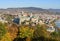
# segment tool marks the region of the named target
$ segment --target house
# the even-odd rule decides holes
[[[26,20],[25,25],[29,25],[29,22],[27,21]]]
[[[19,24],[20,19],[18,18],[14,18],[13,22],[17,24]]]
[[[0,22],[4,23],[8,23],[9,22],[4,19],[5,18],[0,17]]]
[[[36,23],[33,23],[32,21],[31,26],[36,26]]]
[[[54,32],[55,30],[56,29],[52,26],[51,26],[47,28],[47,31],[50,32]]]
[[[45,23],[41,20],[40,19],[38,23],[41,25]]]

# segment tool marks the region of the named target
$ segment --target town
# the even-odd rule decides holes
[[[60,0],[0,0],[0,41],[60,41]]]
[[[7,23],[10,22],[12,24],[13,23],[17,24],[17,25],[30,25],[30,26],[36,26],[38,23],[40,25],[46,24],[48,27],[47,31],[49,31],[49,32],[54,32],[55,31],[54,25],[53,24],[51,24],[52,21],[54,23],[53,21],[55,21],[56,20],[59,19],[60,15],[53,15],[53,14],[52,15],[49,15],[49,14],[42,14],[40,13],[40,14],[26,13],[24,11],[21,11],[20,13],[11,15],[11,14],[9,15],[9,14],[0,14],[0,22],[2,22],[2,23]],[[11,16],[9,17],[9,16]],[[11,18],[11,17],[13,17]],[[49,28],[51,28],[49,29]],[[6,16],[7,15],[7,16]],[[10,19],[9,18],[10,18]]]
[[[42,36],[42,37],[44,37],[44,38],[47,37],[48,39],[50,39],[49,37],[51,37],[51,40],[54,40],[56,38],[52,39],[52,34],[54,36],[54,33],[58,33],[58,36],[59,36],[59,32],[60,30],[59,30],[60,28],[57,27],[55,23],[55,21],[60,19],[60,15],[57,14],[46,14],[45,12],[43,15],[42,13],[37,13],[37,14],[35,14],[31,12],[29,13],[24,11],[20,11],[19,13],[16,14],[8,14],[7,12],[6,14],[0,14],[0,25],[3,26],[3,28],[4,28],[4,25],[6,28],[7,29],[7,35],[11,35],[9,36],[10,38],[9,39],[11,39],[11,41],[13,40],[13,41],[16,41],[15,38],[20,39],[20,38],[23,39],[24,38],[28,39],[28,36],[30,37],[34,37],[34,35],[37,37],[38,37],[38,38]],[[4,38],[3,37],[1,41],[3,41]],[[32,39],[33,41],[35,41],[35,40],[33,40],[33,38]],[[6,36],[7,38],[6,39],[9,38]],[[58,37],[58,40],[59,40],[59,37]],[[47,39],[43,41],[46,41]],[[18,36],[19,38],[17,38]],[[21,41],[23,41],[22,39]],[[25,40],[28,41],[28,40]],[[6,31],[5,29],[4,29]],[[36,34],[36,33],[38,33]],[[43,34],[43,33],[45,33]],[[27,36],[27,35],[29,35]],[[3,31],[4,32],[4,31]],[[35,33],[35,34],[34,34]],[[36,36],[37,35],[37,36]],[[45,35],[45,36],[44,35]],[[27,37],[27,38],[26,37]],[[57,37],[56,37],[57,38]],[[29,38],[30,39],[30,38]],[[34,38],[35,39],[35,38]],[[40,38],[41,39],[41,38]]]

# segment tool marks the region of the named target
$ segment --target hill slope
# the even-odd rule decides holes
[[[22,11],[28,12],[31,13],[31,12],[37,14],[41,14],[39,13],[45,14],[43,13],[50,14],[60,14],[60,9],[45,9],[34,7],[23,7],[21,8],[10,8],[4,9],[0,9],[0,14],[6,14],[7,13],[12,14],[16,14]]]

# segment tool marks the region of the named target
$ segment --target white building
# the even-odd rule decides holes
[[[4,23],[8,23],[9,22],[5,20],[0,17],[0,22]]]
[[[49,32],[54,32],[55,30],[56,29],[52,26],[51,26],[46,30]]]

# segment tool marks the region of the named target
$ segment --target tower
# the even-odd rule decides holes
[[[33,16],[31,12],[30,18],[31,17]]]

